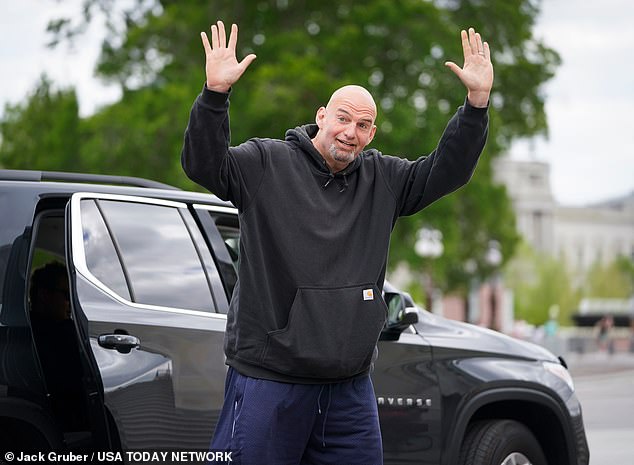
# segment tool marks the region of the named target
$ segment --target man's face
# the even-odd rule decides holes
[[[333,171],[339,171],[345,168],[373,139],[376,129],[374,122],[376,115],[376,109],[373,101],[370,96],[362,92],[354,90],[347,90],[334,95],[327,107],[322,107],[318,110],[316,120],[320,131],[313,141],[315,146],[325,159]]]
[[[57,320],[64,320],[70,318],[69,286],[67,280],[64,278],[59,278],[55,286],[48,289],[43,289],[44,294],[43,298],[48,306],[49,310],[48,311],[50,316]]]

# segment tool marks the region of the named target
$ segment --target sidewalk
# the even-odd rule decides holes
[[[634,381],[634,353],[626,352],[617,352],[613,354],[598,351],[580,354],[573,352],[567,354],[564,358],[573,377],[591,376],[616,373],[627,371],[633,371],[632,376]]]

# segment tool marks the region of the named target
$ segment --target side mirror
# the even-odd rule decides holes
[[[415,307],[407,307],[399,313],[398,326],[402,326],[405,327],[419,322],[419,318],[418,311]]]
[[[418,323],[419,319],[418,310],[414,307],[406,307],[401,294],[393,294],[388,303],[388,309],[391,310],[390,316],[388,323],[381,333],[380,340],[395,341],[400,338],[400,334],[412,324]]]

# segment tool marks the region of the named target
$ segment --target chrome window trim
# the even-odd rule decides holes
[[[239,217],[239,212],[237,208],[233,207],[219,206],[203,204],[194,204],[193,207],[198,210],[203,210],[212,211],[220,213],[232,214]]]
[[[86,192],[77,192],[72,195],[70,203],[71,223],[71,237],[73,264],[79,274],[90,283],[109,296],[124,305],[139,309],[143,309],[174,313],[208,317],[227,320],[226,314],[196,310],[136,303],[122,297],[107,286],[91,273],[86,264],[86,258],[83,243],[83,234],[80,202],[84,199],[113,200],[118,201],[140,203],[163,206],[174,208],[188,208],[186,203],[160,199],[116,194],[106,194]]]

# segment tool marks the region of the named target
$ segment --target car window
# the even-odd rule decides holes
[[[199,253],[193,243],[192,238],[178,208],[169,206],[110,200],[84,200],[82,202],[82,227],[94,230],[91,248],[86,247],[86,260],[89,270],[105,284],[120,295],[137,303],[212,312],[215,308],[211,292]],[[92,267],[105,261],[109,262],[112,268],[120,267],[127,282],[128,294],[119,294],[124,291],[120,285],[115,289],[103,279],[113,279],[103,273],[95,274]],[[101,232],[91,226],[91,222],[100,224]],[[113,270],[118,282],[121,275],[117,269]],[[102,252],[110,255],[107,259],[102,257]],[[84,242],[86,245],[86,233],[84,228]],[[118,262],[122,264],[115,266],[112,262]],[[113,248],[116,255],[112,256]]]
[[[224,241],[228,251],[231,257],[234,267],[236,271],[238,270],[239,260],[239,230],[231,227],[222,226],[218,226],[218,229]]]
[[[105,223],[99,211],[95,200],[85,200],[81,201],[83,240],[85,252],[87,269],[105,285],[121,297],[130,300],[131,298],[123,270],[115,248]]]
[[[50,279],[59,275],[60,272],[56,265],[66,266],[65,259],[64,210],[56,210],[50,209],[38,214],[34,223],[33,232],[33,244],[27,282],[28,288],[29,304],[33,306],[33,295],[38,294],[32,288],[35,279],[33,274],[38,270],[45,270],[48,266],[48,270],[54,271],[41,271],[40,277],[36,282],[43,288],[49,290],[54,288],[57,292],[64,287],[58,282],[51,285]],[[53,311],[53,306],[49,309]]]
[[[226,239],[227,235],[221,227],[226,223],[231,225],[235,231],[234,235],[236,239],[236,248],[239,234],[239,222],[237,209],[230,207],[195,204],[192,211],[195,221],[205,233],[205,241],[213,257],[214,264],[220,275],[222,285],[225,292],[224,296],[227,304],[223,309],[222,302],[217,311],[225,314],[228,310],[229,300],[230,300],[237,281],[237,262],[238,258],[234,250],[227,244]]]
[[[215,212],[211,212],[212,217],[229,253],[236,271],[238,270],[239,260],[239,241],[240,235],[239,224],[237,215],[226,214]]]
[[[37,268],[52,261],[65,262],[64,229],[64,210],[49,210],[39,214],[34,223],[34,246],[32,254],[32,268]]]
[[[200,230],[193,217],[188,213],[183,216],[198,252],[205,266],[205,270],[208,281],[213,291],[212,296],[214,299],[216,308],[220,311],[228,308],[228,302],[222,282],[221,276],[205,240]]]

